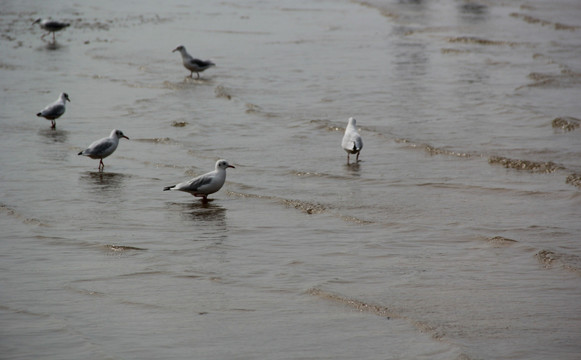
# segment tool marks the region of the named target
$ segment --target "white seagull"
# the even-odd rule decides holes
[[[350,117],[348,122],[342,142],[342,147],[347,153],[347,164],[349,164],[349,158],[350,154],[356,154],[356,162],[358,162],[358,158],[361,150],[363,146],[363,142],[361,137],[357,130],[356,123],[356,118]]]
[[[221,159],[216,162],[215,166],[215,170],[185,182],[166,187],[162,190],[166,191],[170,190],[187,192],[196,197],[202,197],[202,203],[208,203],[207,196],[220,190],[224,184],[226,177],[226,168],[236,168],[231,165],[225,160]]]
[[[56,124],[55,120],[65,113],[66,109],[66,101],[70,101],[69,97],[67,93],[61,93],[58,99],[53,103],[48,105],[41,111],[36,115],[39,117],[43,117],[51,121],[51,128],[56,128]]]
[[[121,138],[125,138],[129,140],[129,138],[123,134],[122,130],[113,129],[109,137],[103,138],[94,142],[86,149],[78,153],[78,155],[82,155],[90,157],[92,159],[100,159],[99,167],[99,171],[103,171],[104,166],[103,159],[107,157],[113,153],[118,146],[119,140]]]
[[[41,28],[46,31],[48,31],[48,33],[44,34],[41,38],[41,39],[45,37],[47,34],[52,32],[53,38],[53,44],[55,41],[55,32],[63,29],[69,26],[70,26],[70,24],[54,20],[50,20],[44,19],[44,20],[40,18],[33,22],[33,24],[39,23]]]
[[[197,80],[200,77],[199,72],[203,72],[205,70],[215,65],[214,63],[208,60],[202,60],[194,58],[188,53],[186,49],[183,45],[179,45],[179,46],[175,48],[172,52],[179,51],[182,57],[183,64],[185,68],[191,71],[190,77],[193,77],[193,72],[197,72]]]

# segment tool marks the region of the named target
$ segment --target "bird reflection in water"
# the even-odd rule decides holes
[[[356,163],[345,164],[344,166],[348,173],[351,175],[355,176],[360,177],[360,171],[361,167],[360,166],[360,162],[354,162]]]
[[[170,204],[173,207],[177,207],[183,220],[194,224],[196,229],[194,241],[202,241],[211,240],[214,245],[221,245],[227,239],[228,229],[226,218],[226,209],[220,205],[214,204],[214,199],[209,199],[208,203],[199,202],[177,203]]]
[[[68,131],[53,129],[55,128],[43,128],[37,133],[48,143],[64,143],[67,141],[68,137]]]
[[[81,182],[85,184],[88,188],[89,192],[97,193],[118,192],[122,187],[124,181],[127,175],[121,173],[105,172],[96,172],[92,171],[84,174],[80,177]]]

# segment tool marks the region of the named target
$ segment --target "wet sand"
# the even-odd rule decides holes
[[[442,1],[194,2],[173,1],[129,4],[103,0],[97,4],[25,1],[0,5],[0,71],[3,110],[0,114],[0,350],[3,358],[93,359],[196,358],[231,359],[576,359],[581,351],[579,308],[581,289],[579,120],[581,116],[580,8],[575,1],[475,2]],[[162,192],[163,187],[208,172],[221,157],[237,167],[229,170],[225,186],[206,204],[187,194]],[[115,127],[129,136],[105,162],[104,172],[97,172],[98,161],[76,155],[92,141],[108,135]],[[365,144],[359,162],[347,165],[340,139],[350,116],[355,116]],[[54,130],[35,114],[64,91],[72,100]],[[184,44],[192,55],[218,64],[191,80],[174,47]],[[52,17],[72,24],[56,36],[56,44],[31,22],[40,17]]]

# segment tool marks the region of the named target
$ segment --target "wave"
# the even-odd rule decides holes
[[[395,319],[404,320],[408,322],[421,332],[428,334],[434,339],[438,341],[444,341],[446,335],[443,329],[433,326],[426,322],[422,321],[414,320],[387,306],[369,303],[337,294],[325,291],[318,288],[310,288],[306,293],[312,296],[352,308],[358,311],[368,313],[389,319]],[[464,354],[459,354],[458,359],[468,360],[471,358]]]
[[[12,217],[20,221],[25,224],[46,227],[51,225],[38,219],[28,217],[14,209],[5,204],[0,203],[0,214],[4,214],[10,217]]]
[[[394,140],[399,143],[405,144],[412,148],[422,149],[427,152],[431,155],[443,155],[459,157],[464,158],[469,158],[473,155],[467,152],[450,150],[442,148],[436,147],[429,144],[423,143],[417,143],[412,141],[408,139],[399,138]]]
[[[552,120],[552,127],[562,129],[566,131],[572,131],[580,127],[581,125],[581,120],[573,117],[567,116],[563,116],[565,117],[558,117]]]
[[[560,72],[556,74],[549,74],[533,72],[528,75],[529,79],[533,80],[533,83],[528,84],[520,86],[515,90],[517,91],[525,87],[532,88],[536,87],[555,88],[561,88],[578,87],[581,83],[581,73],[576,72],[569,69],[564,66],[560,65],[561,69],[562,68]]]
[[[581,174],[577,174],[575,173],[570,175],[569,175],[566,180],[566,183],[572,185],[576,187],[581,188]]]
[[[581,276],[581,257],[575,255],[569,254],[558,253],[550,250],[539,250],[535,255],[539,262],[547,269],[551,269],[558,265],[563,269],[573,272]]]
[[[162,138],[150,138],[132,139],[132,141],[142,142],[158,144],[168,144],[172,145],[181,144],[180,142],[168,137],[164,137]]]
[[[508,46],[512,47],[521,46],[530,46],[530,44],[520,42],[516,42],[500,40],[491,40],[477,37],[469,36],[461,36],[457,37],[450,37],[446,40],[451,43],[458,43],[473,44],[487,46]]]
[[[512,17],[517,18],[522,20],[530,24],[537,24],[543,26],[547,26],[552,27],[556,30],[576,31],[577,29],[581,29],[581,26],[568,25],[560,23],[556,23],[549,21],[540,19],[532,16],[514,12],[509,15]]]
[[[233,98],[232,91],[232,90],[222,85],[219,85],[215,87],[214,92],[216,97],[220,98],[224,98],[228,100],[230,100]]]
[[[494,247],[503,247],[510,246],[518,242],[517,241],[512,239],[511,239],[500,236],[493,236],[495,237],[488,238],[485,240],[489,243]]]
[[[286,199],[274,196],[264,195],[256,195],[256,194],[228,191],[228,195],[232,196],[245,198],[264,199],[276,202],[288,208],[293,208],[309,215],[314,215],[326,213],[332,214],[345,221],[360,224],[375,224],[375,222],[355,217],[332,212],[329,206],[319,203],[315,203],[293,199]]]
[[[134,250],[137,251],[144,251],[148,249],[130,246],[114,245],[111,244],[107,244],[102,246],[109,251],[118,252],[122,252]]]
[[[491,156],[488,161],[491,164],[498,164],[510,169],[521,170],[537,173],[553,173],[559,170],[565,169],[564,167],[549,161],[550,162],[538,162],[526,160],[514,159],[498,156]]]

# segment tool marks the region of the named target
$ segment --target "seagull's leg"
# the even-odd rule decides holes
[[[193,78],[193,71],[191,71],[191,73],[189,77],[192,78]]]
[[[347,155],[347,164],[349,164],[350,156],[348,152]]]
[[[360,152],[357,152],[356,158],[356,162],[360,161],[358,160]]]
[[[195,79],[199,79],[200,77],[199,73],[197,71],[197,78]]]
[[[51,129],[56,129],[56,124],[55,120],[51,120]]]
[[[101,158],[100,160],[99,167],[99,171],[102,172],[104,168],[104,164]]]
[[[202,199],[202,203],[205,204],[209,203],[208,202],[207,197],[207,195],[204,195]]]
[[[55,32],[52,32],[53,38],[53,43],[55,43],[56,42],[55,37]]]

